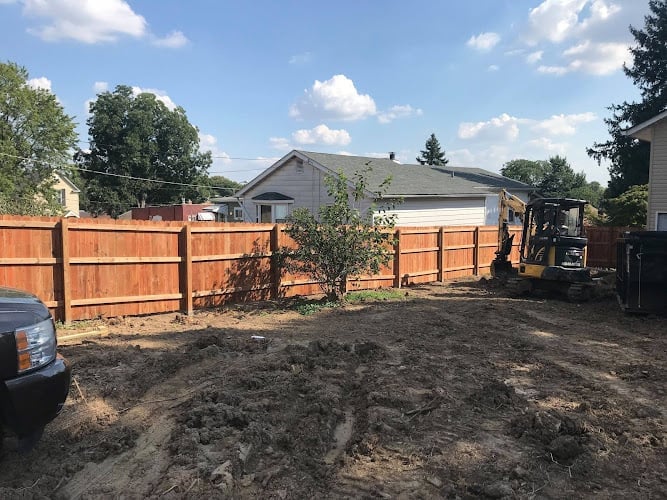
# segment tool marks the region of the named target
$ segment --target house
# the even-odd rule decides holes
[[[203,209],[214,213],[218,222],[242,222],[244,219],[243,214],[243,210],[238,199],[233,196],[227,196],[223,197],[213,197],[208,200],[213,204],[211,206]]]
[[[56,192],[57,202],[63,207],[64,217],[79,217],[79,201],[80,189],[65,175],[61,172],[56,171],[55,174],[56,181],[53,186],[53,188]]]
[[[667,231],[667,110],[623,132],[628,136],[651,143],[649,170],[648,205],[647,214],[647,230]]]
[[[132,216],[128,217],[125,213],[120,217],[136,220],[171,221],[216,221],[215,213],[207,210],[212,205],[208,203],[204,204],[183,203],[181,204],[158,206],[134,207],[130,210]]]
[[[361,209],[366,208],[378,198],[379,186],[387,177],[391,177],[391,182],[384,196],[385,200],[403,200],[389,212],[396,215],[396,223],[400,226],[489,225],[498,224],[498,194],[503,188],[526,201],[533,187],[480,168],[426,166],[401,164],[394,160],[392,154],[386,158],[377,158],[330,154],[293,150],[239,190],[236,195],[240,200],[245,222],[282,222],[296,207],[305,207],[316,214],[320,206],[331,202],[324,180],[328,175],[336,175],[339,170],[352,182],[355,173],[371,168],[367,176],[367,196]]]

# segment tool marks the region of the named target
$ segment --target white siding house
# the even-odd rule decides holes
[[[651,143],[649,170],[648,207],[647,212],[647,230],[662,231],[667,231],[667,110],[652,118],[627,130],[625,134],[634,138],[646,141]]]
[[[387,212],[397,214],[397,226],[496,225],[498,221],[498,192],[504,188],[526,201],[533,188],[525,184],[482,169],[457,167],[441,167],[401,164],[388,158],[375,158],[318,153],[293,150],[237,192],[246,222],[282,222],[294,208],[304,207],[316,214],[320,206],[333,202],[328,194],[324,178],[342,172],[351,183],[356,172],[367,171],[367,196],[360,210],[366,209],[373,201],[378,205],[400,199],[400,203]],[[378,199],[379,185],[388,177],[392,179],[382,200]]]

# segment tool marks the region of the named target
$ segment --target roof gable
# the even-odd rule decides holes
[[[635,138],[649,142],[652,140],[652,127],[656,124],[667,117],[667,109],[649,119],[628,129],[623,131],[623,135]]]

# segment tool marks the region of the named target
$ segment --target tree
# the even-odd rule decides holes
[[[538,185],[539,191],[546,197],[571,197],[574,190],[582,188],[586,185],[586,178],[584,172],[575,173],[565,158],[558,155],[550,158],[546,163],[546,170],[544,176]]]
[[[608,141],[595,144],[587,149],[588,155],[600,162],[604,159],[611,162],[609,168],[610,180],[606,197],[616,197],[632,186],[648,183],[648,173],[650,144],[623,135],[623,130],[647,120],[663,111],[667,106],[667,66],[665,62],[667,58],[667,0],[649,0],[650,15],[645,16],[644,30],[629,26],[637,46],[630,49],[633,59],[632,67],[624,66],[624,72],[640,90],[641,102],[614,104],[608,108],[612,113],[611,117],[604,119],[611,137]]]
[[[606,201],[608,224],[615,226],[629,226],[642,227],[646,224],[648,203],[648,185],[637,185],[631,187],[619,196]]]
[[[55,191],[51,188],[55,182],[54,172],[59,169],[68,170],[67,162],[77,139],[73,119],[66,114],[54,95],[49,90],[32,88],[28,83],[28,73],[26,69],[13,63],[0,63],[0,213],[14,213],[35,215],[58,214],[62,208],[55,201]]]
[[[87,209],[94,213],[104,212],[115,217],[134,206],[142,206],[147,203],[164,204],[179,202],[184,198],[197,202],[205,198],[201,185],[207,185],[207,170],[212,162],[210,152],[200,153],[198,131],[189,121],[182,107],[170,110],[151,93],[134,94],[130,87],[120,85],[112,92],[100,93],[90,107],[91,115],[88,120],[91,151],[77,154],[80,166],[86,169],[81,173],[86,181],[87,196],[89,205]]]
[[[283,248],[279,253],[280,265],[291,273],[306,274],[319,283],[328,300],[339,301],[345,293],[348,278],[368,273],[377,274],[382,266],[388,263],[391,257],[390,245],[393,241],[389,231],[394,226],[395,218],[383,211],[378,212],[372,203],[364,213],[360,206],[366,195],[366,181],[365,172],[355,174],[353,187],[350,192],[348,179],[340,171],[337,176],[328,176],[325,180],[329,194],[333,199],[333,204],[319,207],[319,221],[307,208],[297,208],[288,216],[285,232],[296,244],[296,248]],[[386,179],[379,188],[379,196],[385,193],[390,181]]]
[[[425,150],[420,151],[420,156],[415,159],[422,165],[427,165],[444,166],[448,163],[448,159],[445,158],[445,151],[441,150],[441,146],[434,133],[432,133],[425,143]]]
[[[211,186],[210,191],[210,196],[220,197],[231,196],[242,187],[241,183],[232,180],[220,175],[209,176],[206,183]]]
[[[529,185],[537,187],[545,176],[548,168],[548,162],[540,160],[536,161],[524,159],[516,159],[505,163],[500,172],[503,176],[523,182]]]

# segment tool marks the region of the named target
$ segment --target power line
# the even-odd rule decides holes
[[[142,181],[181,186],[204,188],[222,190],[228,190],[234,193],[237,189],[228,187],[197,184],[153,179],[114,173],[97,171],[74,165],[70,165],[70,167],[80,171],[83,171],[100,175],[104,175],[119,178],[123,178]],[[25,161],[30,161],[40,163],[50,166],[55,169],[59,167],[47,161],[33,159],[0,152],[1,155]]]

